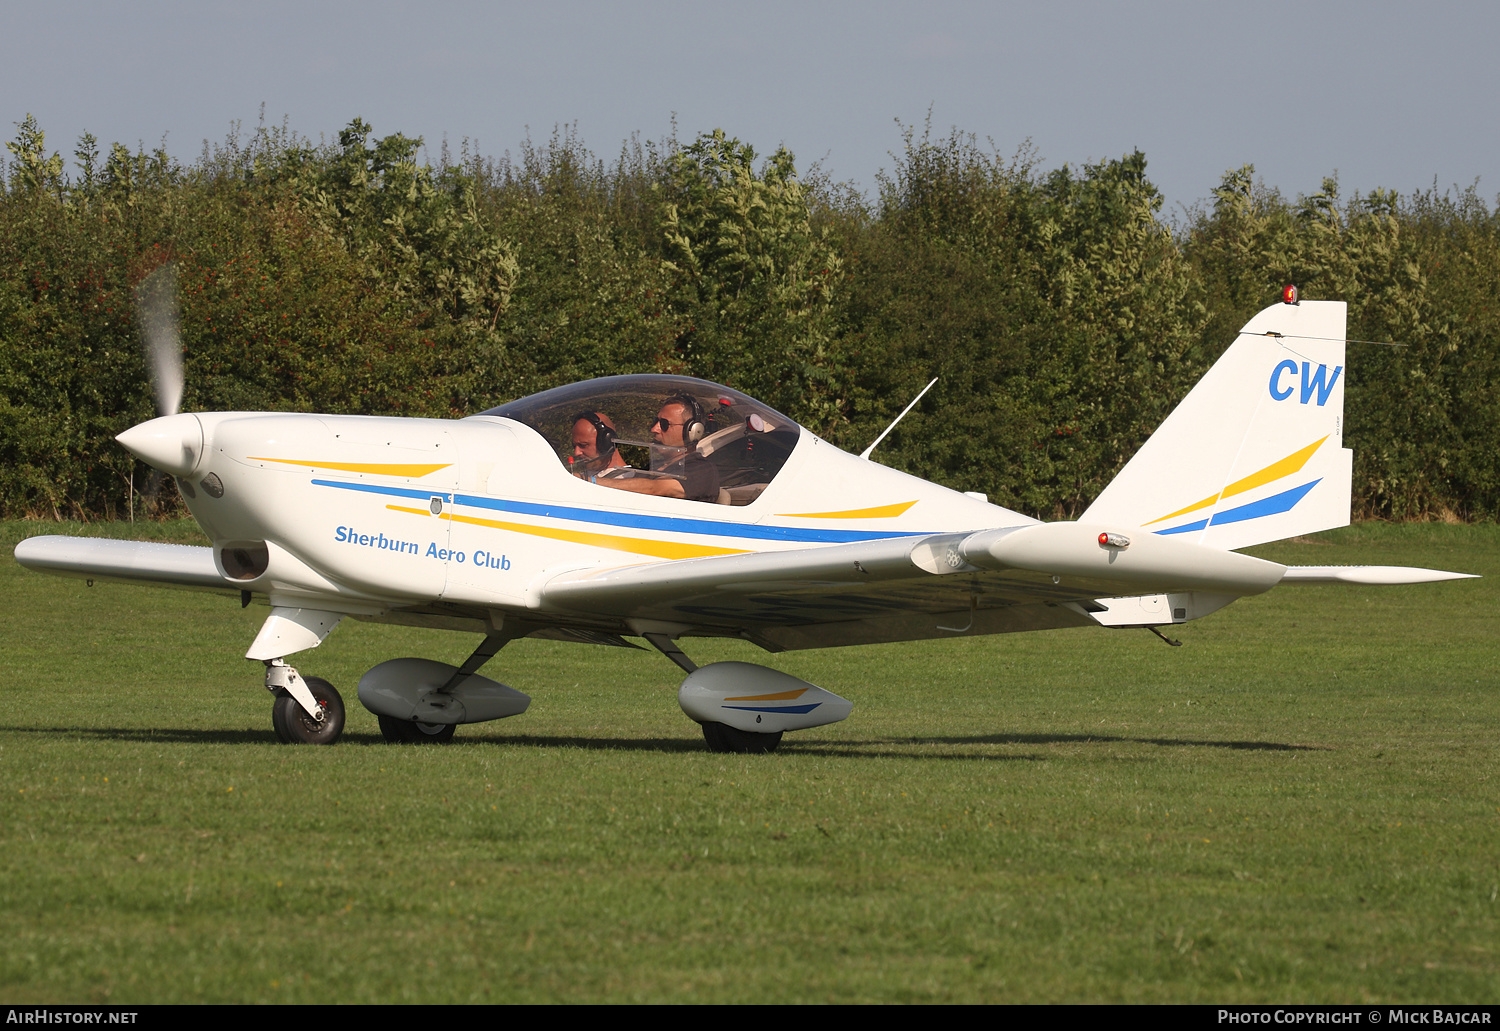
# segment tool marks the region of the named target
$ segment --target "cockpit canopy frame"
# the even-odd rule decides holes
[[[544,391],[483,411],[480,416],[501,417],[527,426],[547,440],[569,472],[576,471],[573,438],[574,425],[584,413],[605,417],[614,426],[613,437],[621,444],[620,453],[630,465],[644,469],[653,462],[645,454],[653,446],[651,429],[664,405],[674,399],[692,399],[703,426],[691,449],[715,466],[723,489],[719,502],[741,506],[752,503],[780,471],[801,439],[801,427],[793,420],[749,396],[722,385],[690,377],[655,374],[638,374],[599,378]]]

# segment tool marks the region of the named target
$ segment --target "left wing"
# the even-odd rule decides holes
[[[215,564],[212,547],[106,539],[59,536],[42,536],[23,540],[15,547],[15,557],[23,567],[36,571],[94,580],[238,593],[238,586],[220,574]]]
[[[1261,593],[1282,580],[1285,565],[1149,533],[1137,533],[1132,541],[1099,525],[1052,523],[950,534],[900,538],[806,549],[690,559],[593,571],[563,572],[540,587],[541,608],[640,622],[659,621],[747,638],[775,650],[1099,624],[1090,613],[1104,610],[1094,599],[1174,592],[1204,592],[1235,597]]]
[[[1294,567],[1138,530],[1127,536],[1100,525],[1064,522],[959,533],[900,538],[808,549],[703,558],[558,574],[539,588],[542,609],[613,616],[632,626],[666,622],[682,627],[682,633],[728,633],[780,650],[1077,626],[1160,625],[1204,615],[1239,597],[1261,593],[1281,582],[1415,583],[1458,578],[1466,575],[1401,567]],[[1154,602],[1123,608],[1120,601]]]

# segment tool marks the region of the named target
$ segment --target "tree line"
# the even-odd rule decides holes
[[[684,141],[629,141],[607,161],[567,130],[498,158],[445,147],[436,163],[423,159],[422,141],[352,121],[331,144],[316,146],[282,126],[232,134],[191,163],[83,136],[68,164],[28,116],[0,171],[0,515],[119,519],[148,472],[111,439],[153,413],[134,314],[133,287],[168,261],[177,269],[187,376],[185,410],[290,410],[457,418],[550,386],[595,376],[648,370],[702,376],[753,394],[843,447],[860,451],[934,375],[940,382],[879,450],[880,461],[1036,516],[1079,514],[1254,314],[1295,282],[1305,298],[1348,301],[1349,344],[1345,440],[1355,451],[1355,515],[1391,519],[1493,519],[1500,511],[1500,217],[1473,189],[1341,196],[1335,179],[1293,200],[1257,181],[1251,165],[1227,172],[1206,203],[1169,223],[1141,155],[1044,171],[1027,150],[1007,157],[964,133],[909,129],[871,196],[797,165],[784,148],[765,158],[721,131]],[[180,504],[167,490],[151,503],[159,514]]]

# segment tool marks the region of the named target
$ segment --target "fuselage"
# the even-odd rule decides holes
[[[187,506],[213,541],[221,573],[281,603],[336,597],[353,612],[443,602],[513,611],[537,609],[539,586],[559,572],[1034,523],[1028,517],[843,452],[802,428],[786,464],[748,505],[715,504],[623,492],[570,474],[553,443],[527,425],[493,416],[445,420],[269,413],[203,413],[170,417],[190,437],[202,433],[195,460],[177,473]]]

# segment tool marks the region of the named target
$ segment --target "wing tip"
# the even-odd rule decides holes
[[[1324,584],[1403,585],[1481,578],[1479,574],[1474,574],[1418,567],[1371,565],[1350,565],[1346,566],[1288,566],[1281,583]]]

